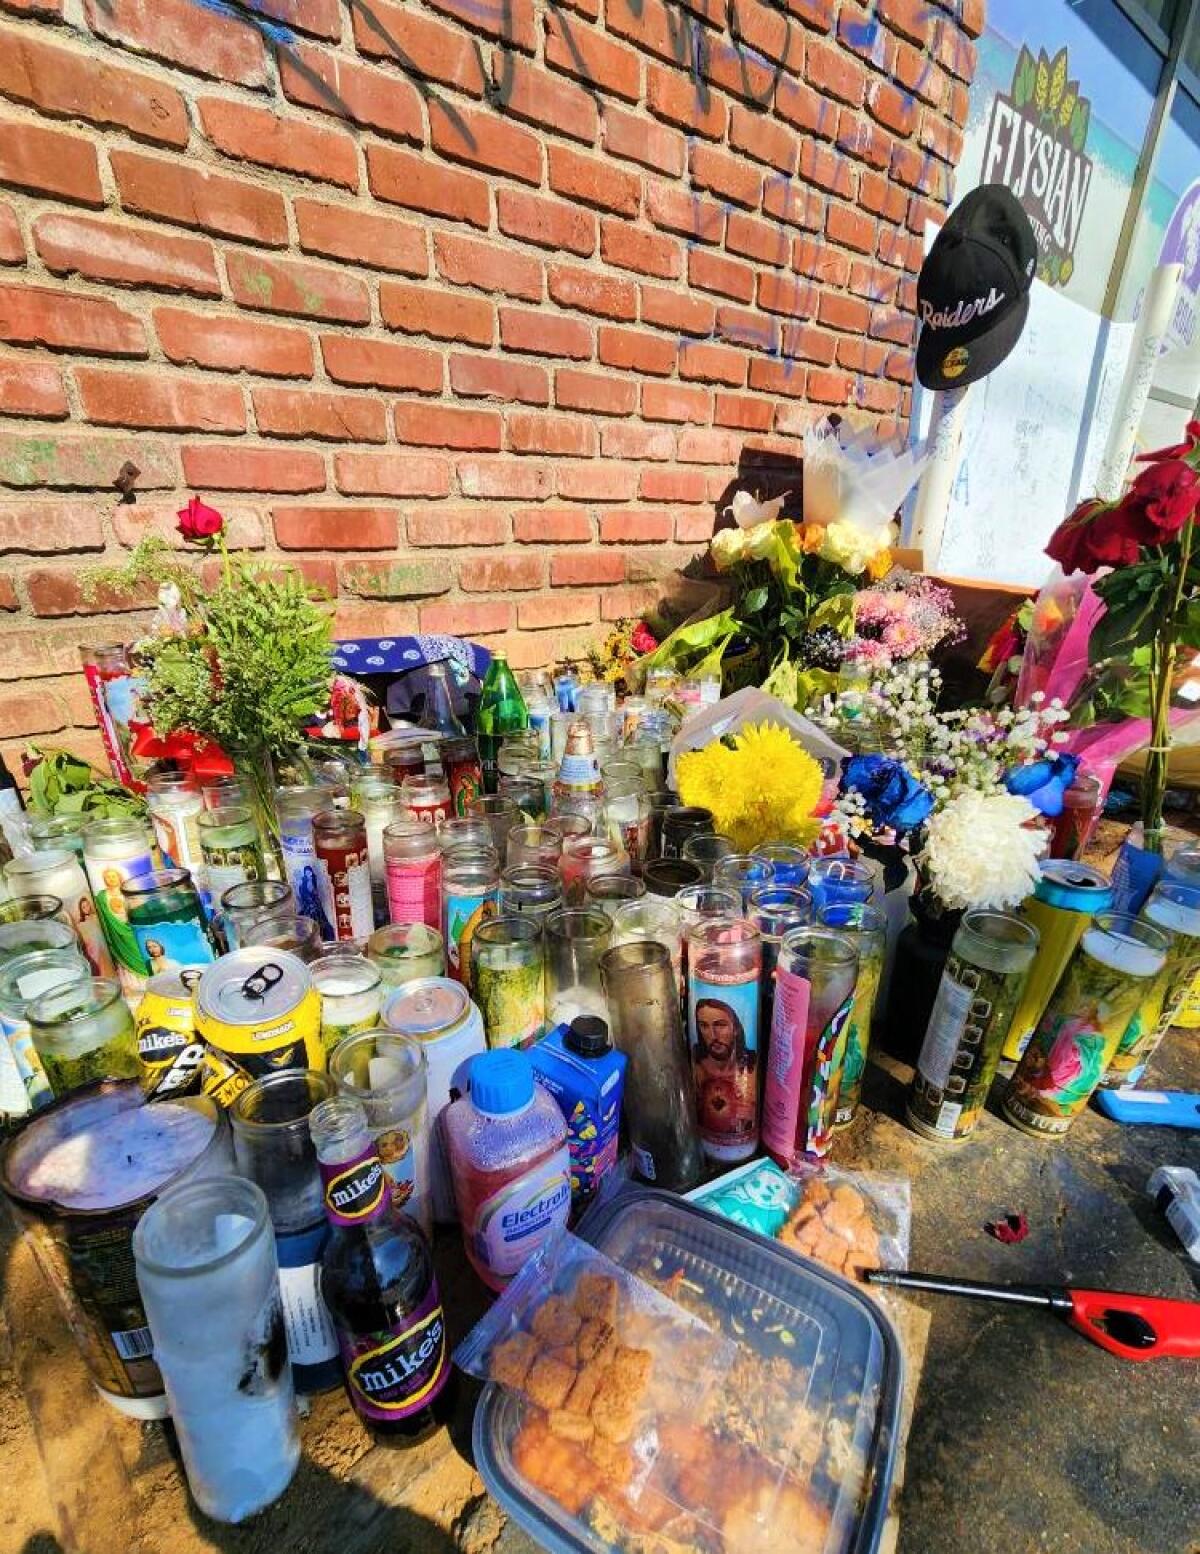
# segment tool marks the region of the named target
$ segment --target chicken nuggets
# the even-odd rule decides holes
[[[580,1360],[586,1363],[593,1360],[610,1358],[616,1347],[616,1335],[614,1327],[608,1322],[595,1318],[588,1318],[583,1321],[577,1340],[577,1348]]]
[[[632,1452],[626,1445],[616,1443],[597,1435],[588,1446],[588,1455],[610,1486],[623,1490],[632,1479],[634,1464]]]
[[[523,1389],[527,1396],[535,1403],[548,1411],[562,1408],[575,1380],[575,1373],[571,1367],[543,1353],[538,1355],[529,1370]]]
[[[530,1325],[533,1333],[550,1349],[574,1343],[582,1324],[582,1318],[564,1297],[552,1294],[538,1308],[534,1314]]]
[[[653,1362],[652,1354],[646,1349],[618,1346],[613,1357],[610,1374],[616,1381],[638,1397],[643,1393],[648,1383]]]
[[[551,1432],[562,1439],[576,1442],[585,1446],[591,1442],[595,1433],[595,1427],[591,1420],[576,1413],[563,1410],[552,1410],[548,1416],[548,1424]]]
[[[588,1364],[583,1367],[576,1376],[564,1406],[569,1411],[583,1415],[589,1414],[603,1370],[594,1364]]]
[[[504,1385],[518,1390],[523,1388],[530,1368],[538,1350],[537,1341],[529,1334],[519,1332],[498,1343],[492,1349],[489,1361],[489,1374],[492,1379]]]
[[[582,1273],[576,1284],[574,1294],[574,1308],[581,1318],[594,1318],[612,1325],[616,1323],[618,1312],[619,1292],[617,1280],[604,1274]]]

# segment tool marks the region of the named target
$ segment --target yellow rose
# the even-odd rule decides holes
[[[739,528],[721,530],[713,536],[710,547],[712,558],[719,572],[725,572],[744,558],[745,550],[745,535]]]
[[[869,577],[872,581],[879,581],[889,573],[893,565],[893,558],[890,548],[879,552],[868,561],[866,570]]]

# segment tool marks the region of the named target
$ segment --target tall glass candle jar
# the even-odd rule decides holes
[[[303,961],[310,962],[318,957],[328,947],[321,939],[318,924],[311,918],[298,913],[284,917],[265,917],[253,919],[243,930],[244,946],[254,945],[284,950],[296,955]]]
[[[541,777],[532,772],[515,774],[501,774],[498,779],[497,796],[511,800],[521,815],[532,820],[540,819],[546,812],[546,789]]]
[[[379,967],[362,955],[331,955],[319,958],[309,966],[313,984],[321,998],[321,1037],[327,1056],[345,1038],[360,1031],[372,1029],[378,1024],[383,998],[382,977]]]
[[[215,957],[206,916],[190,876],[185,869],[164,869],[137,876],[122,886],[128,924],[133,932],[149,975],[210,963]]]
[[[613,914],[613,941],[615,945],[648,941],[662,944],[667,948],[679,988],[681,1004],[686,995],[682,966],[682,923],[673,900],[647,895],[640,899],[621,903]]]
[[[1169,877],[1160,879],[1143,907],[1141,917],[1168,934],[1170,946],[1164,970],[1124,1031],[1101,1082],[1104,1088],[1136,1086],[1144,1075],[1147,1064],[1180,1011],[1200,967],[1200,888]]]
[[[541,922],[530,916],[500,915],[480,924],[471,940],[471,981],[474,1001],[482,1014],[488,1047],[529,1046],[543,1035],[546,1012],[544,954]]]
[[[236,1524],[271,1504],[287,1488],[300,1459],[300,1445],[291,1370],[279,1352],[283,1323],[276,1252],[267,1200],[255,1183],[236,1176],[191,1182],[166,1192],[143,1214],[132,1239],[138,1282],[192,1495],[202,1510],[216,1520]]]
[[[157,844],[165,867],[187,869],[200,889],[203,883],[203,863],[197,819],[204,809],[204,801],[198,784],[189,772],[169,771],[153,774],[146,781],[146,802]]]
[[[637,771],[627,777],[608,778],[606,767],[604,810],[605,823],[610,840],[628,857],[631,871],[635,876],[640,875],[644,862],[648,859],[651,833],[649,797]]]
[[[308,1124],[311,1109],[337,1092],[332,1076],[312,1070],[294,1069],[263,1076],[238,1095],[229,1111],[238,1174],[255,1183],[265,1195],[274,1232],[283,1319],[296,1390],[304,1395],[330,1390],[341,1382],[341,1367],[335,1334],[319,1289],[320,1256],[328,1236],[321,1181]]]
[[[381,749],[384,767],[390,772],[392,781],[400,787],[409,776],[424,776],[425,770],[424,744],[426,736],[424,731],[413,729],[391,730],[387,737],[389,742]]]
[[[677,792],[664,788],[658,788],[650,793],[650,805],[649,858],[656,859],[662,856],[662,820],[667,811],[680,806],[681,801]],[[655,760],[658,760],[657,745],[654,745]]]
[[[410,816],[406,800],[399,786],[373,776],[353,786],[351,793],[351,804],[364,816],[376,925],[388,922],[388,905],[385,838],[386,828],[393,822]]]
[[[1090,921],[1056,987],[1016,1069],[1001,1106],[1006,1120],[1039,1139],[1065,1134],[1098,1085],[1134,1013],[1167,962],[1169,937],[1151,923],[1120,914],[1100,911]]]
[[[313,818],[313,834],[318,888],[324,914],[332,926],[335,938],[339,940],[366,939],[375,928],[365,821],[360,811],[348,810],[323,810]]]
[[[385,990],[422,978],[443,976],[445,969],[444,941],[439,930],[421,922],[395,924],[378,929],[372,934],[367,946],[367,957],[379,968]]]
[[[712,881],[715,866],[726,858],[735,854],[736,848],[728,837],[715,833],[699,833],[686,839],[682,846],[681,859],[698,864],[706,881]]]
[[[480,924],[495,913],[499,886],[499,872],[495,851],[457,849],[444,859],[443,886],[443,929],[448,975],[471,988],[470,940]]]
[[[150,832],[144,823],[131,817],[109,817],[90,822],[84,830],[84,863],[99,922],[123,988],[131,995],[140,995],[145,983],[144,962],[135,937],[126,919],[122,887],[126,880],[150,871],[154,865]]]
[[[389,822],[383,833],[389,918],[392,923],[422,923],[440,930],[442,911],[443,856],[436,831],[425,823],[409,816]]]
[[[316,815],[331,807],[330,790],[320,785],[279,787],[274,798],[279,822],[284,871],[293,891],[299,913],[317,922],[321,938],[333,938],[333,927],[327,918],[320,898],[313,832],[313,821]]]
[[[736,889],[741,893],[744,910],[754,892],[772,883],[774,879],[774,866],[767,860],[752,854],[731,854],[715,863],[712,876],[712,883],[719,888]]]
[[[389,1181],[393,1205],[414,1217],[426,1235],[432,1235],[433,1215],[426,1057],[419,1041],[384,1029],[376,1029],[347,1036],[330,1060],[330,1074],[339,1092],[359,1101]]]
[[[489,828],[494,848],[501,859],[506,856],[509,833],[522,822],[521,814],[512,798],[500,794],[482,795],[470,801],[468,808],[469,816],[482,819]]]
[[[807,884],[812,858],[803,848],[781,842],[768,842],[754,848],[754,856],[771,863],[774,869],[773,884],[799,889]]]
[[[0,1111],[16,1117],[49,1104],[55,1095],[33,1041],[28,1018],[28,1005],[46,992],[70,983],[89,980],[90,971],[77,947],[44,949],[13,957],[0,965]]]
[[[694,1086],[683,1039],[676,976],[667,946],[650,939],[622,943],[606,951],[601,960],[602,983],[614,1046],[627,1057],[623,1110],[635,1168],[640,1178],[668,1191],[686,1192],[700,1183],[705,1166],[700,1145]]]
[[[867,903],[872,899],[878,875],[876,867],[864,859],[853,860],[842,856],[817,857],[811,861],[808,885],[812,897],[815,911],[819,913],[826,906],[838,903]]]
[[[982,1114],[998,1066],[1006,1034],[1039,945],[1037,929],[1017,916],[999,911],[967,911],[957,928],[919,1056],[907,1104],[907,1120],[914,1130],[926,1138],[950,1141],[969,1136]],[[860,938],[860,984],[864,976]],[[874,955],[881,960],[882,948],[876,943]]]
[[[828,1152],[836,1113],[841,1066],[858,969],[858,952],[851,940],[826,928],[800,927],[785,935],[778,957],[772,1027],[764,1085],[762,1137],[765,1150],[786,1170],[808,1158],[821,1158]]]
[[[600,977],[600,958],[612,941],[612,923],[607,914],[592,908],[566,908],[549,915],[544,921],[546,964],[546,1018],[549,1025],[568,1024],[580,1014],[607,1019],[607,1009]]]
[[[593,829],[590,819],[582,814],[559,813],[549,815],[542,823],[546,830],[557,832],[563,840],[564,846],[569,839],[593,835]]]
[[[527,865],[540,865],[555,869],[558,865],[563,850],[563,837],[559,831],[543,824],[528,824],[514,827],[507,839],[506,863],[508,867]]]
[[[697,806],[688,806],[680,804],[662,811],[661,832],[661,857],[666,858],[680,858],[684,843],[690,836],[714,832],[713,814],[708,809]]]
[[[267,878],[263,842],[253,810],[249,805],[226,805],[200,813],[197,821],[204,864],[213,901],[217,903],[230,887],[248,880],[255,881]]]
[[[82,865],[83,851],[83,832],[88,822],[85,814],[64,814],[45,816],[27,816],[30,841],[35,852],[52,851],[60,849],[67,849],[73,852]]]
[[[491,829],[485,820],[477,816],[468,815],[450,819],[441,827],[438,838],[443,855],[457,848],[494,849]]]
[[[410,817],[435,829],[439,829],[453,814],[452,803],[448,786],[443,775],[439,772],[435,775],[412,775],[405,777],[401,789],[403,807]]]
[[[703,884],[704,877],[700,866],[692,861],[675,858],[658,858],[643,865],[642,878],[648,893],[661,898],[675,898],[686,890]]]
[[[760,1030],[764,1052],[769,1041],[774,995],[774,977],[780,945],[785,934],[794,928],[807,924],[811,919],[811,899],[807,891],[771,884],[752,892],[746,904],[745,915],[760,931],[763,951],[760,1008]]]
[[[464,817],[471,801],[482,793],[483,782],[482,765],[475,740],[467,734],[443,739],[440,750],[440,759],[450,795],[453,816]]]
[[[611,841],[601,837],[591,836],[568,839],[564,844],[560,867],[565,901],[571,906],[583,903],[588,880],[597,875],[628,874],[630,869],[628,856],[618,849]]]
[[[141,1073],[132,1017],[117,982],[99,978],[76,980],[39,994],[26,1008],[34,1045],[55,1095],[59,1098],[95,1080],[106,1078],[139,1078]]]
[[[848,1021],[834,1126],[843,1127],[850,1123],[859,1104],[872,1027],[886,952],[887,919],[882,910],[868,904],[852,903],[834,903],[820,911],[818,923],[849,939],[858,950],[858,968],[853,1001]]]
[[[563,905],[561,880],[556,870],[548,866],[528,865],[512,865],[501,874],[499,893],[499,909],[505,914],[520,914],[542,919]]]
[[[232,806],[253,806],[253,794],[251,785],[244,777],[231,773],[207,778],[201,785],[201,792],[204,808],[212,810]]]
[[[5,910],[23,908],[26,901],[22,900],[0,903],[0,968],[13,958],[38,950],[55,949],[68,949],[82,955],[78,937],[57,913],[47,920],[17,912],[11,915]],[[27,898],[38,902],[50,898]]]
[[[245,934],[253,924],[269,920],[286,920],[295,913],[296,906],[290,885],[286,881],[265,879],[254,881],[244,881],[227,889],[220,898],[217,925],[229,950],[236,949],[246,942]]]
[[[96,975],[111,976],[115,974],[115,966],[101,927],[79,854],[70,848],[60,847],[13,859],[4,867],[5,881],[15,900],[45,896],[57,899],[61,904],[61,912],[74,929],[84,954]]]
[[[612,917],[622,904],[643,898],[647,894],[645,884],[641,879],[630,876],[615,874],[604,874],[591,877],[587,882],[585,892],[585,905],[598,907]]]
[[[702,1147],[711,1161],[733,1161],[748,1159],[757,1150],[759,1134],[759,1043],[761,940],[757,928],[742,918],[706,918],[688,930],[688,1040],[692,1058]]]

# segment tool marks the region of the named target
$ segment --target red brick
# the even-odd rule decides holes
[[[691,286],[747,302],[752,299],[754,288],[754,272],[749,266],[702,249],[694,249],[689,254],[688,280]]]
[[[383,401],[369,396],[264,387],[251,390],[255,419],[260,435],[287,438],[311,438],[341,442],[364,442],[381,443],[387,441],[387,417]]]
[[[588,543],[592,538],[592,525],[587,513],[583,508],[540,507],[516,510],[513,514],[513,539],[521,543],[557,543],[561,544]]]
[[[356,5],[350,7],[355,44],[361,54],[397,60],[415,79],[424,79],[455,88],[475,97],[481,96],[485,87],[479,47],[469,36],[430,17],[414,12],[407,4],[394,4],[387,0],[371,0],[370,6]]]
[[[626,38],[644,52],[655,54],[669,65],[680,64],[679,50],[685,43],[678,19],[661,0],[608,0],[605,16],[608,32]]]
[[[13,27],[0,30],[0,94],[32,106],[44,114],[83,119],[105,127],[124,128],[140,138],[178,147],[186,146],[189,130],[182,98],[170,85],[142,72],[125,69],[107,60],[66,48]]]
[[[24,243],[16,213],[10,205],[0,202],[0,264],[22,264],[26,258]]]
[[[173,451],[162,442],[139,436],[67,435],[56,429],[52,437],[43,429],[33,436],[0,432],[0,484],[25,489],[40,487],[112,490],[114,476],[126,462],[136,462],[140,471],[137,484],[140,491],[171,489],[178,485],[178,469]]]
[[[246,421],[242,388],[230,383],[216,384],[164,372],[158,368],[143,372],[78,367],[75,376],[85,418],[95,424],[141,428],[231,432],[245,431]]]
[[[618,553],[595,550],[583,552],[569,552],[551,557],[550,583],[557,587],[611,585],[625,580],[625,558]]]
[[[646,425],[625,421],[615,421],[604,425],[601,430],[601,446],[604,457],[663,462],[673,459],[675,455],[675,434],[670,425]]]
[[[690,468],[645,469],[641,476],[638,495],[641,500],[655,502],[699,503],[706,500],[707,477],[703,471]]]
[[[785,16],[781,14],[782,8],[752,0],[740,0],[737,10],[731,14],[732,30],[739,43],[745,46],[745,53],[761,55],[797,72],[801,66],[804,43],[803,35],[796,29],[791,28]]]
[[[882,342],[875,342],[862,337],[840,337],[837,343],[837,364],[847,370],[877,376],[882,372],[889,356],[888,348]]]
[[[819,94],[808,84],[796,77],[784,73],[777,84],[774,101],[775,115],[804,132],[828,139],[835,133],[838,120],[838,108],[836,102]]]
[[[395,218],[346,206],[333,205],[298,197],[294,201],[300,248],[307,252],[374,268],[422,277],[430,273],[425,233],[421,226]]]
[[[506,121],[490,108],[478,110],[442,102],[432,96],[428,103],[432,149],[441,156],[492,173],[501,173],[535,186],[540,184],[542,176],[542,148],[538,136]]]
[[[266,109],[218,98],[200,98],[198,106],[202,129],[217,149],[234,158],[279,171],[355,189],[359,180],[358,161],[354,140],[343,131],[316,126],[294,116],[283,116]]]
[[[163,541],[174,550],[187,551],[190,547],[178,530],[178,515],[182,499],[167,497],[161,507],[141,500],[135,505],[119,504],[112,508],[110,516],[117,543],[132,549],[150,534]],[[265,544],[264,519],[261,510],[253,506],[232,505],[222,498],[219,509],[225,522],[224,536],[231,549],[263,549]]]
[[[519,554],[507,556],[483,556],[464,559],[459,565],[459,584],[464,591],[482,593],[537,590],[544,585],[544,561],[538,554]]]
[[[434,233],[434,250],[438,272],[448,281],[538,302],[543,296],[543,267],[540,260],[524,254],[497,248],[488,240],[481,241],[450,233]]]
[[[744,347],[756,351],[775,352],[779,347],[780,320],[757,310],[746,309],[723,306],[718,310],[717,333],[720,339],[730,344]]]
[[[682,234],[692,240],[705,243],[720,244],[724,232],[726,211],[721,204],[676,185],[655,182],[646,186],[646,215],[656,226]]]
[[[799,148],[799,138],[784,125],[760,112],[754,112],[740,104],[732,106],[729,133],[729,144],[734,148],[789,175],[794,173],[797,165]]]
[[[366,149],[368,184],[372,194],[385,201],[486,229],[490,221],[490,199],[487,181],[475,174],[453,171],[419,154],[382,144],[367,144]]]
[[[641,286],[641,316],[644,323],[685,334],[710,335],[715,321],[715,307],[710,301],[683,293],[645,284]]]
[[[505,544],[509,537],[509,525],[504,513],[487,509],[480,503],[457,510],[440,504],[425,510],[410,510],[405,521],[408,545],[422,547],[492,546]]]
[[[600,522],[600,539],[602,543],[661,543],[671,539],[673,531],[673,521],[668,514],[640,511],[626,510],[602,514]]]
[[[549,150],[549,182],[552,190],[565,198],[628,216],[636,216],[640,207],[641,195],[641,178],[635,174],[625,172],[613,166],[611,160],[603,159],[564,146],[550,145]]]
[[[66,728],[72,721],[69,709],[63,697],[49,693],[47,688],[39,686],[36,690],[19,688],[0,692],[0,728],[27,736],[45,734]],[[0,598],[0,608],[17,608],[15,593],[12,606]]]
[[[548,271],[548,287],[551,298],[561,306],[612,319],[633,320],[637,313],[637,288],[633,282],[604,276],[579,268],[554,264]]]
[[[758,306],[766,311],[791,317],[806,318],[812,316],[817,304],[817,289],[809,280],[787,274],[781,275],[760,273],[758,287]]]
[[[446,459],[433,456],[417,456],[406,450],[397,452],[366,452],[342,451],[334,454],[334,483],[338,491],[346,495],[379,495],[403,497],[438,497],[448,495],[450,487],[450,466]]]
[[[855,106],[862,102],[866,79],[865,67],[845,50],[834,45],[810,41],[806,47],[805,60],[805,77],[819,91]]]
[[[564,464],[558,471],[558,494],[568,500],[586,502],[627,501],[633,498],[637,482],[637,468],[606,461],[596,461],[587,463]]]
[[[971,82],[975,76],[978,54],[977,48],[957,27],[948,17],[941,17],[934,23],[934,54],[940,64],[954,76],[967,83]]]
[[[812,401],[825,404],[842,405],[847,402],[852,386],[852,380],[848,375],[842,372],[814,368],[809,370],[807,377],[807,396]]]
[[[230,237],[252,240],[273,247],[283,247],[289,240],[285,205],[282,195],[198,165],[113,148],[109,155],[123,208],[131,212]]]
[[[902,87],[932,106],[937,107],[941,105],[948,92],[948,78],[925,52],[902,42],[897,49],[894,71],[897,80]]]
[[[398,512],[392,508],[341,506],[333,507],[288,506],[272,508],[272,515],[276,544],[284,550],[393,550],[399,543]]]
[[[104,536],[99,509],[92,501],[72,501],[33,503],[0,503],[0,553],[23,552],[34,554],[53,554],[66,551],[98,551],[104,548]]]
[[[341,36],[341,18],[338,0],[255,0],[255,13],[278,21],[288,29],[292,29],[336,42]]]
[[[467,637],[494,634],[508,629],[512,623],[512,609],[509,603],[497,600],[479,601],[452,600],[420,607],[420,628],[422,632],[438,634],[453,633]]]
[[[195,489],[291,493],[323,491],[326,485],[324,460],[320,454],[296,450],[208,444],[182,448],[182,455],[185,483]]]
[[[963,147],[963,135],[960,129],[945,120],[940,114],[926,108],[922,110],[918,139],[920,145],[954,167],[960,158]]]
[[[712,537],[715,516],[713,511],[695,511],[677,514],[675,521],[675,539],[677,543],[690,544],[707,543]]]
[[[886,220],[897,223],[903,221],[907,206],[907,199],[904,190],[895,186],[885,177],[878,173],[864,172],[860,179],[859,202],[862,207]]]
[[[798,173],[799,177],[844,199],[853,199],[856,188],[857,172],[847,165],[846,159],[830,148],[809,141],[802,143]]]
[[[451,567],[446,559],[422,556],[412,557],[402,555],[390,561],[368,560],[341,563],[339,569],[341,582],[346,589],[365,598],[399,599],[448,593],[452,583]]]
[[[506,114],[587,144],[595,143],[599,118],[595,101],[583,88],[558,78],[510,52],[496,51],[492,64],[496,97]]]
[[[517,608],[517,624],[523,630],[537,630],[563,626],[588,624],[596,619],[598,611],[598,597],[594,594],[555,594],[519,601]]]
[[[320,341],[326,372],[334,382],[350,386],[369,386],[434,394],[441,393],[444,375],[441,355],[433,350],[386,341],[322,334]]]
[[[950,187],[950,174],[947,166],[911,145],[897,144],[894,149],[891,164],[892,177],[905,186],[931,196],[939,202],[948,202]]]
[[[377,601],[367,603],[347,601],[344,597],[339,599],[334,617],[334,632],[339,641],[359,637],[377,638],[381,635],[395,637],[416,633],[419,624],[416,604],[411,603],[399,604],[387,604]],[[356,17],[360,13],[356,6],[354,13]],[[377,8],[373,2],[372,11]]]
[[[869,85],[866,94],[866,107],[871,116],[897,134],[906,137],[912,133],[916,120],[916,106],[911,95],[902,91],[889,82],[874,78]]]
[[[708,428],[688,427],[679,432],[677,440],[677,456],[681,463],[737,464],[741,443],[731,432]]]
[[[659,584],[653,583],[608,590],[601,594],[601,608],[602,618],[607,621],[619,621],[631,616],[639,617],[655,607],[659,601]]]
[[[380,283],[379,292],[381,317],[386,327],[405,333],[486,346],[493,342],[495,331],[494,310],[491,303],[481,298],[433,288],[384,281]]]
[[[635,51],[589,27],[582,27],[551,11],[545,15],[545,60],[550,67],[578,79],[590,90],[605,96],[610,93],[636,103],[641,96],[641,62]]]
[[[867,163],[875,169],[884,169],[889,166],[894,139],[888,132],[872,122],[860,112],[846,108],[842,110],[836,142],[838,149]]]
[[[828,208],[825,230],[831,241],[862,253],[873,253],[875,244],[875,222],[868,216],[847,206],[832,204]]]
[[[148,353],[144,328],[140,321],[107,299],[71,294],[56,288],[0,286],[0,339],[19,345],[34,345],[95,355],[145,357]]]
[[[420,96],[415,87],[394,73],[347,59],[322,46],[297,43],[279,51],[280,84],[288,100],[417,145],[423,142],[424,130]]]
[[[562,408],[580,410],[602,415],[632,415],[637,408],[637,385],[634,380],[617,378],[610,375],[562,369],[555,374],[555,403]]]
[[[749,385],[752,389],[775,396],[806,397],[806,369],[788,355],[777,359],[759,358],[750,364]]]
[[[645,383],[642,387],[642,415],[645,420],[707,424],[712,419],[712,395],[707,390],[673,383]]]
[[[576,417],[540,414],[531,412],[512,412],[507,417],[509,451],[520,454],[536,453],[567,457],[594,457],[598,450],[598,434],[590,421]]]
[[[724,346],[703,341],[681,341],[679,347],[679,376],[686,381],[727,384],[735,387],[745,385],[747,365],[744,353]]]
[[[657,376],[667,376],[674,367],[676,351],[675,341],[643,331],[605,327],[600,327],[597,338],[598,358],[603,365]],[[683,297],[684,302],[691,300]]]
[[[873,309],[870,330],[871,337],[903,346],[912,345],[916,334],[916,321],[911,315],[899,312],[889,307],[878,307]]]
[[[0,0],[1,7],[20,16],[36,16],[57,20],[62,18],[65,0]]]
[[[538,501],[550,496],[553,488],[553,474],[549,465],[528,459],[517,460],[505,454],[501,457],[458,461],[457,470],[460,488],[464,496],[478,499]]]
[[[96,148],[83,136],[65,133],[38,125],[0,117],[0,183],[96,208],[103,206],[104,198],[100,183]]]
[[[111,42],[230,84],[258,87],[268,84],[265,51],[261,36],[240,18],[196,6],[188,0],[85,0],[85,15],[91,31]]]
[[[148,582],[135,590],[120,590],[107,586],[85,591],[82,579],[76,572],[61,568],[38,568],[26,574],[25,585],[34,614],[38,617],[127,612],[150,607],[155,602],[156,588]]]
[[[783,327],[783,353],[790,358],[796,358],[826,366],[832,365],[838,341],[836,336],[811,324],[805,323],[790,323]]]
[[[866,303],[858,299],[832,293],[824,293],[819,300],[818,317],[820,323],[852,333],[866,332],[870,317],[870,311]]]
[[[24,416],[52,419],[65,417],[69,412],[60,369],[49,362],[32,361],[19,357],[0,357],[0,415]]]
[[[761,203],[764,176],[755,165],[742,156],[733,154],[722,148],[693,144],[691,151],[691,186],[712,191],[725,199],[754,209]]]
[[[242,306],[259,311],[359,324],[367,323],[370,318],[370,299],[364,282],[341,269],[290,259],[266,257],[231,249],[226,255],[226,268],[232,295]]]
[[[13,613],[20,609],[21,606],[12,577],[2,577],[0,581],[0,612]]]
[[[927,0],[877,0],[876,10],[879,20],[891,30],[923,47],[928,41],[930,34],[930,16],[931,8]]]
[[[121,285],[187,292],[205,296],[219,296],[221,291],[212,245],[199,239],[170,236],[130,224],[89,217],[50,214],[37,217],[33,229],[34,243],[47,268],[59,275],[77,274],[89,280]]]
[[[604,121],[603,135],[605,151],[611,156],[634,161],[642,165],[675,177],[682,175],[686,162],[686,141],[684,135],[643,115],[633,113],[608,100],[603,103]]]
[[[784,265],[788,262],[789,248],[789,235],[777,224],[743,213],[731,213],[725,247],[730,251],[771,265]]]
[[[715,424],[747,431],[769,431],[772,423],[773,405],[771,400],[718,393],[715,398],[714,417]]]
[[[847,2],[838,17],[837,40],[841,46],[860,56],[877,70],[890,73],[895,54],[896,42],[893,36],[884,29],[870,10],[856,8]]]
[[[504,349],[540,355],[585,360],[591,358],[593,346],[591,325],[582,320],[558,316],[541,310],[500,307],[499,312],[501,345]]]
[[[497,219],[501,232],[544,248],[562,249],[585,257],[596,251],[598,225],[596,215],[565,202],[511,189],[498,189],[497,194]]]
[[[854,265],[847,254],[814,237],[803,236],[796,238],[792,253],[792,268],[800,275],[811,281],[836,288],[844,288],[850,279]]]
[[[778,66],[764,59],[734,38],[720,34],[706,34],[702,48],[701,67],[707,80],[732,95],[742,97],[751,102],[768,103],[781,72]]]
[[[724,139],[728,120],[728,110],[723,98],[712,92],[699,93],[691,74],[647,65],[647,108],[657,117],[680,126],[689,134],[717,140]]]
[[[499,451],[501,444],[502,420],[498,412],[469,410],[440,404],[398,403],[394,410],[396,441],[406,444],[474,451]]]
[[[533,0],[430,0],[433,8],[456,19],[475,31],[481,31],[511,47],[530,53],[535,52],[536,36]]]

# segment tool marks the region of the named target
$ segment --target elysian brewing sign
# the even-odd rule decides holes
[[[1016,62],[1010,96],[997,93],[993,101],[980,182],[1002,182],[1013,192],[1030,218],[1039,248],[1038,278],[1052,285],[1066,286],[1074,270],[1074,256],[1094,165],[1083,152],[1090,120],[1090,102],[1079,95],[1079,82],[1068,79],[1067,51],[1065,46],[1051,61],[1043,50],[1035,56],[1023,44]]]

